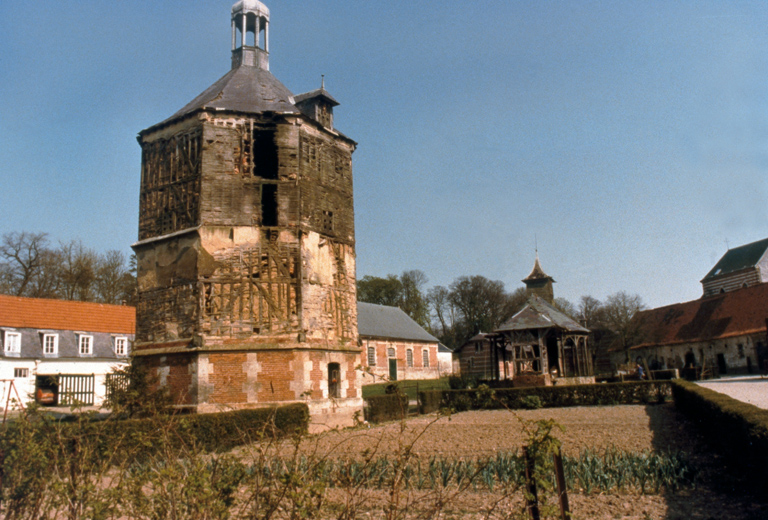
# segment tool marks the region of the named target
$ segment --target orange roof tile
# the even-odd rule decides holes
[[[61,300],[30,298],[0,295],[0,326],[19,328],[30,328],[60,330],[73,330],[89,332],[101,332],[131,334],[135,333],[136,311],[134,307],[85,302]]]
[[[766,332],[768,315],[768,282],[754,286],[720,294],[716,296],[639,312],[636,316],[643,334],[642,343],[631,348],[677,344],[726,338],[747,334]]]

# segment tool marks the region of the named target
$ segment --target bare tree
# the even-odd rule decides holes
[[[636,294],[631,295],[623,291],[608,296],[602,310],[606,327],[615,333],[622,349],[626,351],[639,336],[641,329],[641,324],[638,320],[634,319],[637,313],[646,308],[640,296]]]
[[[580,300],[577,312],[582,325],[589,328],[600,323],[602,315],[602,303],[598,300],[591,296],[587,295],[588,296],[582,296]]]
[[[572,318],[576,317],[578,315],[576,307],[568,300],[565,298],[559,297],[554,299],[554,306],[563,313]]]
[[[120,304],[125,298],[125,275],[130,274],[126,265],[125,256],[122,252],[115,250],[110,250],[98,258],[98,262],[95,281],[97,298],[99,302],[114,304]]]
[[[47,234],[43,233],[12,232],[4,234],[0,243],[0,283],[3,292],[19,296],[26,295],[29,286],[40,272],[43,265],[43,259],[48,248]]]
[[[449,301],[455,306],[460,318],[460,322],[454,325],[458,342],[463,342],[479,332],[490,332],[499,326],[517,311],[517,301],[505,291],[503,282],[490,280],[480,275],[468,277],[464,276],[456,279],[450,286]]]
[[[72,241],[68,243],[62,243],[60,250],[62,257],[61,275],[62,287],[61,296],[66,300],[94,301],[96,296],[96,282],[99,259],[95,252],[87,248],[79,241]]]
[[[450,302],[448,289],[442,286],[435,286],[428,290],[427,301],[431,307],[438,322],[440,327],[439,335],[444,337],[450,329],[455,319],[455,315],[454,308]],[[437,331],[437,326],[432,326],[433,330]]]
[[[424,295],[423,288],[426,284],[428,280],[426,275],[421,270],[411,270],[402,272],[400,279],[402,290],[400,308],[415,321],[425,328],[430,328],[429,315],[429,308],[426,296]]]

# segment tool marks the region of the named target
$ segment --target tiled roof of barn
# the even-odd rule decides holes
[[[725,254],[705,277],[702,281],[722,275],[755,266],[761,260],[768,250],[768,238],[731,249],[725,253]]]
[[[555,327],[571,332],[587,333],[590,331],[560,311],[535,294],[530,296],[524,308],[502,325],[495,332],[515,331],[535,329]]]
[[[74,301],[18,297],[5,295],[0,295],[0,326],[22,328],[61,330],[131,334],[135,333],[136,312],[134,307]]]
[[[362,302],[358,302],[358,331],[361,336],[431,342],[438,342],[437,338],[432,336],[402,310],[396,307],[380,305]]]
[[[639,312],[635,317],[642,332],[642,342],[632,348],[678,344],[719,339],[766,331],[766,319],[768,319],[768,282],[710,297]]]

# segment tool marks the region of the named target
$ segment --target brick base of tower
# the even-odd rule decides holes
[[[147,347],[136,353],[136,360],[149,370],[150,376],[169,391],[175,406],[186,408],[198,413],[210,413],[288,404],[302,402],[308,405],[311,418],[310,432],[321,431],[328,428],[353,426],[357,417],[362,418],[363,401],[361,391],[360,350],[319,350],[315,345],[311,349],[302,343],[273,347],[259,345],[256,349],[226,350],[171,351]]]

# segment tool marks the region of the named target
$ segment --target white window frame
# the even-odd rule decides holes
[[[15,367],[14,370],[14,379],[19,379],[28,378],[29,376],[29,368],[25,367]]]
[[[368,346],[367,351],[368,365],[370,366],[376,366],[376,351],[375,347]]]
[[[114,351],[117,356],[123,357],[128,355],[128,338],[124,336],[119,336],[114,338]]]
[[[4,338],[4,352],[10,354],[20,354],[21,346],[21,333],[12,331],[5,331]]]
[[[422,352],[422,363],[424,368],[428,368],[430,366],[429,355],[429,350],[425,348]]]
[[[396,349],[393,347],[388,347],[387,350],[387,357],[390,358],[395,358],[396,356]]]
[[[411,349],[407,349],[406,352],[406,363],[407,367],[413,367],[414,365],[413,354],[413,350]]]
[[[58,349],[59,335],[54,333],[43,333],[42,343],[43,353],[45,355],[58,355]],[[48,342],[50,338],[51,342],[52,351],[48,352]]]
[[[93,341],[93,335],[88,335],[82,334],[84,335],[79,335],[78,342],[78,351],[79,355],[93,355],[94,348]],[[84,346],[87,345],[87,351],[84,352]]]

